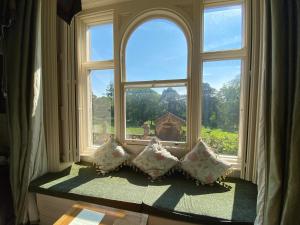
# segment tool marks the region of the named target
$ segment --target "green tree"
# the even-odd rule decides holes
[[[223,86],[219,91],[217,94],[218,102],[218,108],[219,114],[218,123],[218,127],[226,131],[236,132],[238,131],[239,121],[239,117],[240,95],[240,82],[239,75],[238,77],[223,85]]]
[[[110,108],[112,109],[110,109],[112,120],[113,125],[114,123],[114,86],[112,82],[110,82],[106,89],[106,97],[108,97],[110,99],[111,103]]]
[[[160,105],[162,109],[162,114],[167,113],[165,112],[170,112],[184,119],[186,119],[186,97],[187,96],[178,94],[176,90],[170,87],[163,91],[161,96],[160,99]]]
[[[217,91],[213,88],[207,83],[203,83],[202,88],[202,114],[202,124],[206,127],[212,128],[216,128],[218,124],[217,122],[218,120],[218,109],[217,105],[218,105]]]
[[[143,88],[140,88],[136,89],[131,89],[126,92],[126,117],[127,121],[130,125],[139,126],[140,126],[145,122],[150,120],[151,122],[155,120],[157,117],[160,110],[159,107],[159,102],[160,96],[158,93],[151,89]]]

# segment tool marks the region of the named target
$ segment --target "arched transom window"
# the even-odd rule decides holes
[[[180,142],[186,142],[187,136],[188,94],[188,84],[187,80],[188,74],[188,49],[186,37],[182,29],[174,22],[168,19],[163,19],[160,18],[148,20],[137,26],[128,39],[125,51],[125,71],[123,79],[125,84],[124,87],[126,125],[125,140],[148,140],[155,136],[163,141]]]

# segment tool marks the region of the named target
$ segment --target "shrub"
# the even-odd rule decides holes
[[[227,132],[220,129],[211,129],[203,127],[202,126],[201,135],[201,136],[204,142],[205,142],[216,151],[216,153],[220,154],[237,155],[238,149],[238,133],[234,132]]]

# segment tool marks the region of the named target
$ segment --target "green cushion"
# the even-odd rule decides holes
[[[110,173],[104,176],[97,176],[94,168],[88,165],[81,165],[75,164],[67,170],[57,173],[48,174],[32,182],[30,186],[30,191],[40,193],[82,201],[86,201],[109,206],[142,212],[149,213],[161,212],[168,217],[180,214],[180,219],[195,217],[198,221],[199,217],[220,221],[240,221],[246,224],[254,222],[256,211],[256,204],[257,190],[256,185],[250,183],[239,179],[227,179],[225,183],[233,188],[229,189],[221,185],[217,184],[213,186],[196,186],[194,181],[185,179],[183,175],[176,173],[160,181],[150,182],[144,174],[134,172],[131,168],[123,167],[119,171]]]

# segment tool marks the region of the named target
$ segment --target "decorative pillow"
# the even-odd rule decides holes
[[[155,179],[165,174],[180,161],[162,146],[157,138],[153,138],[150,142],[148,146],[146,146],[144,150],[132,161],[133,165],[135,166],[147,174],[153,179]]]
[[[231,165],[221,160],[216,158],[216,156],[202,140],[192,149],[192,151],[187,154],[181,161],[181,168],[191,176],[197,180],[202,184],[209,184],[213,183],[223,176],[226,175],[231,167]]]
[[[115,141],[109,141],[109,142],[105,144],[105,146],[100,148],[96,150],[93,156],[93,162],[100,173],[104,174],[116,169],[128,160],[130,156],[123,148],[120,144],[119,146]]]

